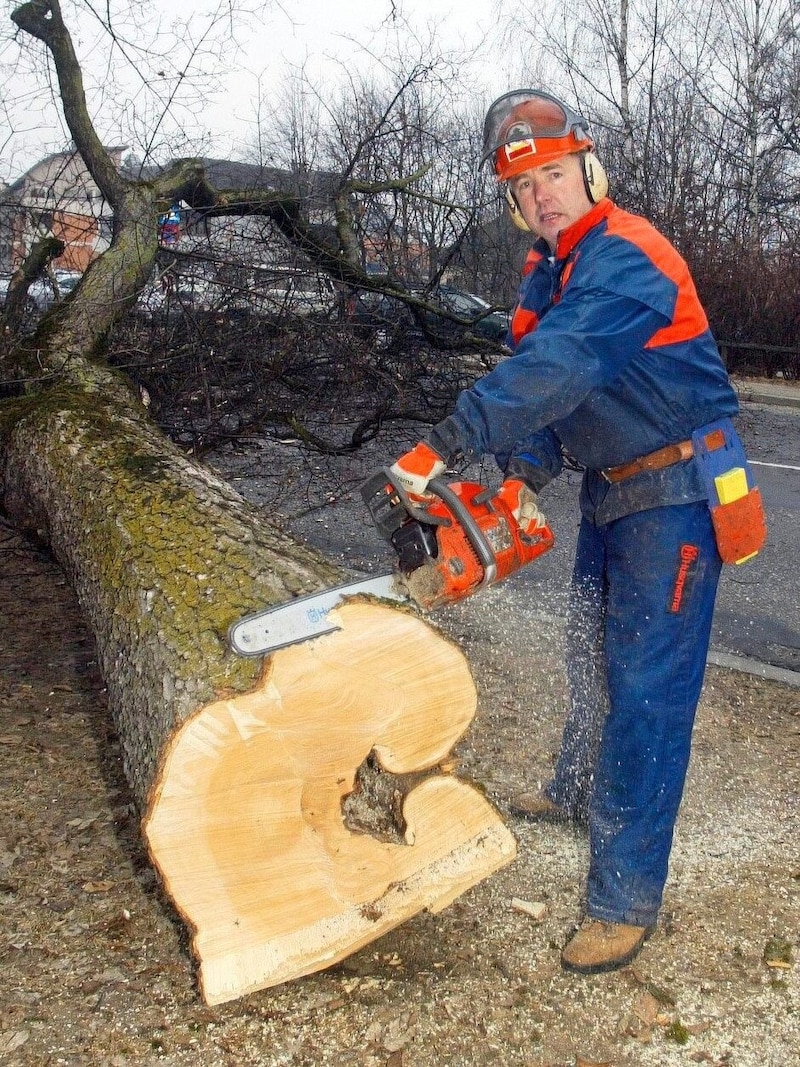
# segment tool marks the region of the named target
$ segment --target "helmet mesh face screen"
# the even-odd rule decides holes
[[[482,162],[504,145],[521,142],[533,142],[538,138],[551,139],[573,136],[589,140],[586,133],[588,127],[584,119],[549,94],[539,90],[526,89],[511,92],[498,99],[490,108],[485,119]]]
[[[498,141],[505,142],[540,137],[555,137],[568,132],[569,126],[567,117],[563,109],[548,100],[532,99],[519,104],[513,109],[498,131]]]
[[[494,101],[487,112],[483,129],[483,149],[479,166],[492,159],[496,179],[503,184],[528,170],[548,165],[569,154],[592,152],[594,144],[587,122],[580,114],[546,91],[528,88],[511,91]],[[595,161],[603,180],[597,186],[593,193],[587,188],[591,199],[596,202],[607,194],[607,181],[600,165]],[[517,218],[512,209],[512,217]]]

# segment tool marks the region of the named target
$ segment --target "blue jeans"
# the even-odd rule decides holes
[[[545,791],[551,799],[578,818],[588,818],[590,840],[587,915],[608,921],[647,927],[655,922],[661,903],[676,820],[690,755],[692,730],[704,674],[716,592],[721,566],[706,502],[651,509],[625,516],[598,528],[584,518],[579,532],[567,630],[567,673],[571,703],[554,776]]]

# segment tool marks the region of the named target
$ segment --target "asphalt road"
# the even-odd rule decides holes
[[[767,546],[756,559],[739,567],[724,567],[714,619],[713,647],[716,651],[733,653],[793,671],[800,671],[800,409],[788,407],[775,407],[758,403],[744,403],[739,424],[765,505],[769,533]]]

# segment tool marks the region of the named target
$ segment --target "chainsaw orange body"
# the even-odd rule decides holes
[[[232,624],[229,630],[230,647],[241,656],[261,656],[293,644],[336,631],[340,627],[332,611],[346,596],[367,595],[404,602],[410,597],[424,611],[461,600],[482,587],[503,580],[548,550],[555,543],[551,531],[539,514],[521,528],[508,504],[483,486],[470,482],[448,483],[438,478],[429,482],[430,499],[421,504],[410,499],[389,469],[380,469],[363,484],[361,492],[378,530],[391,544],[397,556],[392,572],[361,579],[253,612]]]
[[[523,531],[506,503],[480,484],[471,482],[447,482],[436,478],[428,486],[434,498],[424,506],[413,503],[387,470],[381,470],[367,482],[362,492],[378,529],[391,543],[397,554],[397,568],[411,595],[422,608],[429,609],[463,599],[481,587],[503,580],[550,549],[555,541],[552,532],[546,524]]]

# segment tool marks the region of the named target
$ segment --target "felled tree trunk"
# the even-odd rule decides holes
[[[93,629],[128,780],[139,808],[150,854],[169,895],[192,931],[203,999],[212,1004],[328,966],[424,908],[436,910],[514,857],[514,839],[479,792],[447,773],[418,774],[437,767],[469,725],[475,710],[475,689],[461,652],[413,613],[375,601],[351,601],[335,611],[340,631],[278,652],[265,664],[233,655],[225,639],[230,623],[251,610],[340,582],[344,575],[323,557],[277,530],[221,480],[171,446],[109,373],[94,370],[90,388],[63,387],[36,399],[26,398],[0,423],[3,505],[19,525],[44,537],[65,570]],[[401,825],[401,837],[351,828],[343,810],[369,753],[386,771],[421,779],[387,820]]]
[[[4,351],[0,379],[12,398],[0,404],[0,494],[3,507],[20,528],[38,532],[63,566],[92,627],[128,780],[140,808],[150,854],[176,907],[192,930],[203,996],[212,1004],[325,967],[421,910],[438,908],[514,857],[514,840],[479,792],[443,773],[429,775],[408,791],[401,809],[356,830],[345,814],[358,782],[376,783],[358,772],[365,760],[415,780],[445,757],[474,715],[475,693],[466,663],[456,648],[415,616],[379,603],[350,603],[337,610],[339,632],[276,654],[264,668],[229,652],[226,637],[229,625],[244,613],[334,584],[343,577],[331,563],[270,525],[225,483],[185,457],[156,430],[128,383],[103,364],[107,332],[144,285],[156,256],[158,206],[181,198],[211,213],[256,212],[273,215],[293,239],[339,269],[340,257],[315,246],[292,198],[270,192],[251,204],[208,188],[200,163],[184,160],[154,182],[130,182],[118,175],[88,117],[79,65],[58,2],[30,1],[11,13],[16,25],[49,48],[58,76],[65,117],[80,154],[115,215],[111,247],[91,265],[71,297],[47,315],[35,334]],[[383,826],[402,830],[386,840]]]

